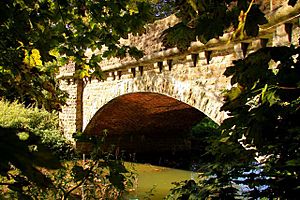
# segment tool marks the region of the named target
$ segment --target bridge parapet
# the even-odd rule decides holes
[[[255,39],[261,39],[264,46],[269,39],[269,46],[272,46],[274,33],[277,27],[283,24],[290,24],[295,22],[295,19],[299,17],[300,8],[300,4],[298,3],[293,7],[287,5],[287,0],[281,0],[273,1],[273,5],[269,3],[272,1],[266,1],[262,1],[264,9],[273,9],[268,11],[266,16],[269,22],[267,24],[260,27],[259,35],[255,38],[251,37],[245,38],[242,40],[238,39],[229,43],[228,42],[233,32],[228,32],[217,39],[213,39],[204,44],[200,42],[193,42],[188,50],[184,52],[180,52],[177,48],[167,48],[163,46],[160,36],[163,31],[167,28],[174,25],[179,20],[173,15],[169,17],[155,22],[147,26],[146,33],[140,36],[134,36],[130,35],[128,39],[121,40],[121,43],[136,47],[144,52],[145,56],[139,60],[129,57],[122,59],[114,58],[109,60],[105,60],[99,64],[101,67],[102,71],[110,71],[122,69],[131,66],[137,66],[164,60],[167,58],[173,58],[178,56],[187,55],[195,53],[200,53],[205,51],[224,50],[231,48],[242,43],[251,43]]]

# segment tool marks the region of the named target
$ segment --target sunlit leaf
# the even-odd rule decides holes
[[[195,0],[189,0],[187,1],[194,10],[197,14],[198,12],[197,5]]]
[[[170,47],[176,47],[181,50],[185,50],[190,46],[191,42],[195,40],[195,30],[187,26],[187,25],[183,23],[179,23],[174,26],[164,31],[161,37],[163,37],[163,42],[165,46]],[[188,33],[190,34],[185,34]]]

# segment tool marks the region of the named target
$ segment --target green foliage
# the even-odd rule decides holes
[[[271,47],[263,48],[236,62],[224,72],[226,76],[231,76],[231,85],[239,85],[230,90],[222,110],[227,111],[230,117],[221,124],[222,135],[209,138],[210,145],[207,146],[204,160],[208,162],[200,168],[204,178],[197,184],[200,188],[197,194],[199,199],[256,199],[260,198],[275,199],[293,199],[300,194],[300,183],[299,179],[300,169],[300,155],[299,151],[300,127],[299,123],[300,113],[300,57],[300,47]],[[181,195],[186,194],[186,183],[172,191]],[[191,195],[184,199],[194,199]]]
[[[22,104],[6,102],[2,100],[0,103],[0,133],[0,156],[1,160],[0,167],[0,184],[1,188],[0,197],[24,199],[56,199],[79,198],[82,192],[81,187],[83,187],[86,198],[106,198],[110,199],[121,198],[127,187],[131,182],[131,178],[133,174],[128,172],[124,166],[122,161],[115,159],[114,155],[101,151],[101,144],[104,140],[100,138],[92,138],[87,140],[93,143],[95,147],[90,159],[83,162],[72,159],[75,159],[71,146],[62,135],[58,128],[58,117],[56,112],[50,113],[44,110],[35,108],[25,108]],[[65,159],[62,167],[58,158]],[[55,153],[54,156],[51,152]]]
[[[295,6],[295,5],[297,2],[297,0],[289,0],[288,3],[288,5]]]
[[[45,191],[54,186],[52,180],[44,174],[41,168],[53,169],[57,169],[62,167],[58,159],[70,154],[71,150],[71,147],[63,137],[58,129],[58,118],[55,113],[51,113],[35,108],[30,108],[26,109],[22,104],[18,104],[17,102],[11,103],[1,100],[0,103],[0,139],[0,157],[1,161],[0,168],[0,181],[1,189],[8,191],[3,193],[10,198],[14,196],[19,199],[31,199],[30,195],[27,192],[28,188],[35,186],[41,191]]]
[[[45,190],[48,188],[53,186],[52,181],[40,171],[38,167],[46,167],[50,169],[57,169],[61,167],[60,163],[58,161],[49,151],[45,145],[38,142],[41,140],[34,135],[29,133],[29,137],[25,140],[20,140],[16,129],[6,128],[0,127],[0,156],[1,160],[0,167],[0,178],[1,188],[3,184],[11,190],[17,192],[17,197],[20,199],[31,199],[24,191],[29,186],[33,184],[40,188],[41,190]]]
[[[123,46],[119,43],[119,38],[127,38],[129,33],[139,34],[144,31],[144,24],[153,18],[152,12],[152,7],[145,1],[115,1],[111,0],[101,1],[96,1],[92,0],[82,1],[73,0],[69,1],[61,0],[57,1],[47,0],[38,1],[16,0],[0,2],[0,39],[0,96],[4,96],[10,100],[18,99],[23,102],[36,102],[39,106],[43,105],[49,109],[58,109],[60,105],[64,103],[65,94],[59,90],[58,85],[54,79],[58,72],[58,67],[64,65],[70,60],[75,61],[78,71],[88,65],[90,69],[98,67],[98,63],[104,57],[109,57],[113,56],[122,57],[128,53],[139,58],[142,54],[135,47]],[[98,48],[98,53],[92,53],[90,60],[85,54],[87,49],[94,51]],[[99,53],[104,46],[108,47],[103,54]],[[99,75],[98,70],[95,75]]]
[[[227,68],[224,75],[231,77],[232,89],[225,94],[225,103],[222,108],[230,116],[221,125],[222,134],[211,136],[208,141],[206,152],[202,157],[205,162],[199,171],[203,172],[202,177],[199,182],[191,180],[177,184],[168,197],[170,199],[196,199],[222,199],[295,199],[300,193],[300,183],[299,179],[300,169],[300,149],[299,145],[300,131],[299,121],[300,115],[299,111],[300,105],[300,77],[300,47],[271,47],[263,48],[241,60],[235,61],[233,66]],[[264,23],[264,16],[254,4],[250,9],[241,31],[249,35],[257,35],[258,24]],[[186,6],[181,18],[190,23],[194,16],[201,16],[201,8],[198,4],[192,5],[190,0],[189,5],[181,4]],[[237,17],[243,7],[245,11],[248,6],[247,1],[238,1],[237,7],[232,7],[231,14]],[[236,21],[231,21],[238,30],[241,23]],[[289,5],[295,5],[297,1],[290,0]],[[204,3],[209,1],[194,1],[194,3]]]
[[[63,135],[62,137],[62,133],[59,129],[59,121],[57,112],[50,113],[43,109],[33,108],[26,108],[21,104],[16,103],[18,102],[11,103],[2,100],[0,103],[0,125],[4,128],[12,128],[32,133],[37,136],[41,138],[41,142],[45,145],[57,156],[61,158],[65,158],[69,157],[73,150],[71,145]]]
[[[219,130],[218,131],[219,125],[217,124],[208,117],[205,117],[198,123],[194,126],[193,127],[191,131],[193,136],[197,136],[199,137],[204,136],[208,134],[209,135],[213,134],[217,134]]]
[[[300,157],[299,150],[300,127],[298,121],[300,115],[299,111],[300,93],[300,79],[298,75],[300,72],[300,58],[299,60],[300,48],[291,47],[276,47],[264,48],[250,55],[246,58],[235,62],[234,65],[224,73],[228,76],[232,76],[232,84],[238,83],[243,89],[236,99],[227,101],[224,105],[222,109],[230,112],[230,118],[224,121],[221,127],[223,130],[223,137],[228,137],[228,141],[236,144],[240,144],[248,149],[252,149],[249,158],[259,157],[264,159],[258,164],[248,166],[252,168],[251,178],[243,182],[253,189],[246,194],[254,198],[259,194],[259,197],[292,199],[296,195],[300,194],[299,185],[299,180],[300,166],[298,162]],[[269,186],[258,194],[258,188],[264,185]],[[237,168],[237,163],[232,163],[231,168]],[[271,66],[268,63],[278,63]],[[226,145],[232,145],[227,141]],[[240,166],[239,170],[246,166]],[[255,169],[259,172],[253,173]],[[260,170],[256,169],[258,166]],[[231,178],[237,178],[237,176]]]
[[[167,47],[171,47],[175,45],[180,49],[187,49],[190,45],[190,44],[195,38],[195,34],[193,34],[193,29],[189,27],[185,24],[182,22],[181,22],[168,29],[165,30],[162,35],[164,44]],[[190,34],[185,34],[188,33]]]
[[[7,169],[6,173],[1,174],[0,180],[1,188],[0,196],[4,196],[9,199],[16,197],[22,199],[79,199],[83,197],[86,199],[124,199],[127,192],[133,185],[133,181],[135,177],[134,173],[130,172],[126,169],[122,160],[116,158],[114,154],[102,151],[102,145],[104,140],[100,138],[95,138],[89,142],[94,144],[91,154],[87,156],[89,159],[75,159],[62,162],[63,167],[54,165],[50,169],[49,164],[54,162],[44,153],[42,159],[38,157],[36,166],[35,162],[36,156],[24,155],[28,150],[28,146],[26,152],[23,147],[20,152],[11,150],[12,154],[7,154],[9,160],[12,160],[11,164],[18,167],[19,170],[8,166],[1,162],[1,172]],[[18,158],[21,156],[26,156],[29,163],[20,160],[25,165],[22,168],[15,164],[15,159],[10,156],[14,155]],[[35,170],[34,177],[30,176],[24,168],[25,167],[29,168],[32,164]],[[11,146],[11,144],[3,145],[1,140],[1,152],[6,151],[6,146]],[[10,148],[17,148],[22,147],[19,142]],[[10,137],[2,142],[12,141]],[[50,163],[44,163],[46,159]],[[43,154],[36,154],[40,156]],[[23,176],[23,169],[25,172]],[[6,178],[8,175],[10,179]],[[12,176],[15,180],[11,179]],[[14,136],[14,134],[8,133]]]
[[[191,42],[198,40],[203,43],[207,43],[210,39],[222,36],[225,30],[229,30],[232,27],[236,29],[235,36],[239,35],[242,40],[246,36],[256,36],[258,33],[258,25],[267,23],[267,21],[263,14],[256,4],[252,4],[245,0],[240,0],[236,1],[232,0],[225,1],[211,0],[206,0],[198,1],[192,0],[186,1],[180,0],[175,2],[176,10],[176,15],[181,21],[163,32],[162,36],[164,45],[168,47],[176,47],[181,50],[185,50],[189,47]],[[249,11],[245,11],[249,8]]]
[[[178,183],[172,183],[176,186],[175,187],[171,189],[169,194],[165,197],[166,200],[185,199],[193,200],[197,200],[199,195],[200,186],[193,180],[188,180]]]

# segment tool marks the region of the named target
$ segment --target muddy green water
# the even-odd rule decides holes
[[[173,187],[172,182],[177,182],[190,179],[196,176],[195,172],[188,171],[169,168],[157,166],[146,164],[126,163],[125,166],[129,169],[135,172],[137,175],[133,188],[130,191],[128,196],[126,196],[126,199],[137,200],[147,199],[146,198],[151,189],[153,194],[155,195],[150,197],[153,200],[160,200],[164,198],[168,193],[169,189]]]

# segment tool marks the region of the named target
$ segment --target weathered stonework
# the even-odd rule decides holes
[[[87,81],[84,89],[83,98],[83,127],[84,129],[96,112],[104,105],[111,100],[121,95],[137,92],[150,92],[163,94],[174,98],[197,108],[217,122],[221,122],[225,118],[225,114],[218,111],[222,103],[221,92],[229,86],[226,79],[222,75],[226,67],[230,63],[232,55],[224,56],[215,57],[211,60],[211,64],[199,65],[199,63],[206,63],[206,60],[199,60],[197,67],[190,67],[191,63],[189,60],[185,59],[172,60],[172,70],[165,69],[164,65],[161,72],[157,72],[155,66],[156,63],[143,66],[146,69],[141,76],[136,69],[136,77],[132,78],[132,75],[124,73],[120,80],[115,80],[113,77],[111,80],[99,81],[94,80],[90,82]],[[202,77],[198,77],[200,73]]]
[[[214,39],[205,44],[198,42],[192,43],[190,48],[185,52],[180,52],[177,48],[169,49],[165,49],[158,38],[163,30],[172,25],[178,20],[173,16],[148,26],[148,31],[142,36],[129,36],[129,39],[121,42],[131,45],[135,45],[145,51],[145,56],[137,61],[130,58],[126,58],[122,60],[116,59],[107,60],[100,63],[101,69],[106,75],[106,80],[98,80],[94,78],[87,78],[83,80],[83,84],[78,80],[72,78],[72,70],[63,70],[59,76],[60,80],[61,88],[70,94],[67,104],[60,113],[61,125],[64,129],[65,133],[71,134],[79,130],[84,131],[86,127],[97,111],[111,100],[119,96],[130,93],[143,92],[150,92],[163,94],[183,102],[198,109],[217,123],[221,123],[227,116],[225,112],[220,112],[220,108],[223,104],[222,97],[222,92],[230,88],[229,79],[222,75],[227,66],[232,65],[232,61],[245,57],[248,54],[262,47],[267,46],[289,45],[291,44],[298,45],[298,39],[300,31],[299,24],[299,17],[300,3],[297,3],[295,7],[288,7],[285,2],[282,6],[276,8],[269,17],[271,19],[269,24],[262,26],[259,36],[255,38],[247,38],[242,41],[236,41],[229,44],[227,42],[230,37],[230,33],[227,33],[218,39]]]

